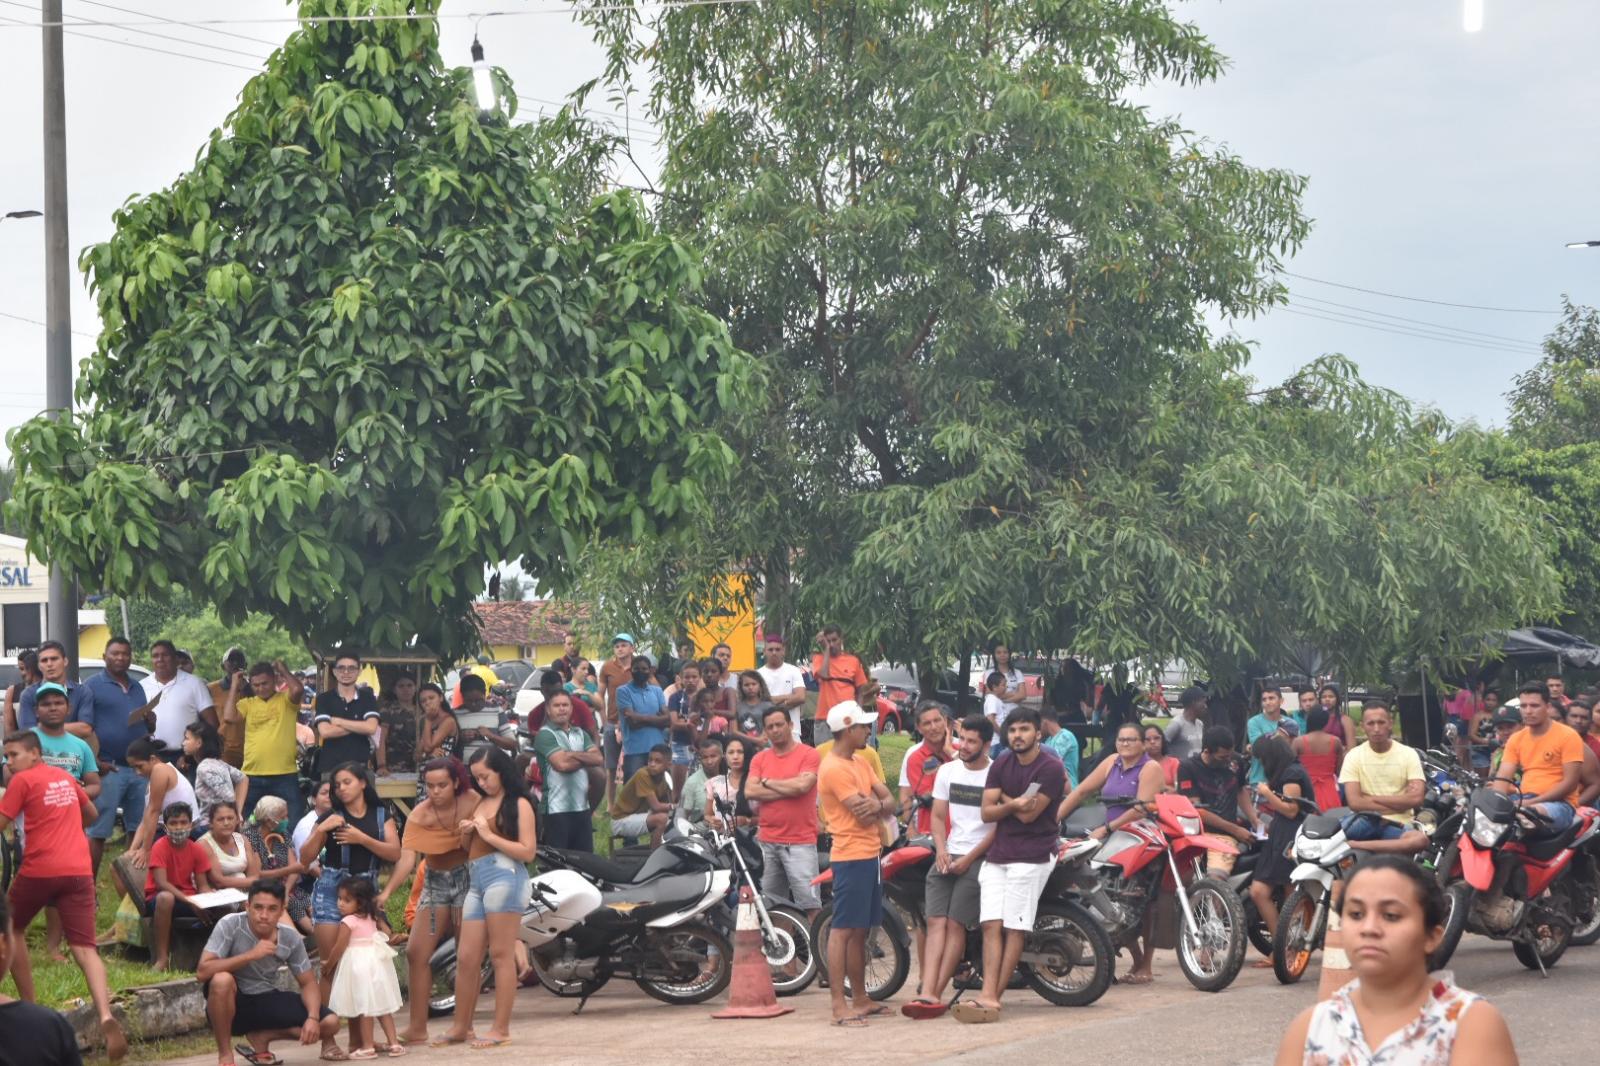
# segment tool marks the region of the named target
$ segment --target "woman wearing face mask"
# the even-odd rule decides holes
[[[1356,977],[1327,1000],[1301,1013],[1290,1025],[1280,1045],[1276,1066],[1378,1066],[1516,1066],[1518,1058],[1501,1012],[1480,997],[1456,986],[1448,970],[1430,976],[1426,960],[1442,938],[1446,900],[1432,877],[1408,857],[1381,855],[1364,860],[1347,879],[1340,909],[1346,947]]]
[[[431,1043],[434,1047],[469,1042],[472,1049],[484,1049],[510,1043],[509,1023],[518,983],[514,950],[519,924],[530,897],[527,863],[533,860],[536,849],[534,810],[525,790],[524,779],[507,753],[491,746],[474,753],[468,765],[476,789],[482,797],[470,819],[461,820],[458,829],[469,847],[470,887],[463,909],[458,951],[455,1021],[447,1034]],[[486,948],[492,960],[495,978],[494,1021],[483,1037],[473,1036],[472,1021],[481,982],[481,967]]]
[[[259,867],[258,877],[267,880],[284,880],[286,894],[286,909],[295,927],[308,937],[313,932],[309,917],[309,895],[303,888],[305,868],[291,848],[286,832],[292,827],[287,826],[288,806],[281,797],[269,795],[260,798],[255,805],[253,820],[240,828],[239,833],[257,856]]]
[[[436,759],[424,764],[421,776],[427,797],[414,808],[406,823],[402,844],[402,854],[377,902],[381,910],[393,892],[411,875],[420,855],[424,860],[421,872],[422,886],[406,947],[409,989],[420,990],[409,997],[409,1023],[400,1035],[404,1043],[422,1043],[428,1041],[428,995],[423,991],[432,987],[431,955],[439,940],[460,928],[462,909],[471,883],[466,854],[458,826],[472,817],[479,801],[465,767],[456,759]]]
[[[316,825],[299,853],[302,863],[320,860],[322,870],[312,889],[312,918],[319,955],[325,958],[333,950],[342,918],[338,903],[338,885],[348,876],[364,877],[376,886],[380,864],[398,862],[401,849],[395,825],[382,806],[370,771],[362,764],[351,762],[336,768],[332,778],[331,813]],[[332,974],[324,974],[324,986],[331,980]]]
[[[210,881],[219,888],[247,889],[260,874],[260,858],[239,832],[240,819],[238,809],[231,801],[222,801],[213,805],[208,813],[208,830],[198,842],[206,848],[211,860]]]

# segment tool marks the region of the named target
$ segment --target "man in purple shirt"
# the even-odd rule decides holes
[[[950,1012],[961,1022],[986,1022],[998,1019],[1001,997],[1019,961],[1027,933],[1033,929],[1039,899],[1054,864],[1058,828],[1052,815],[1066,791],[1066,776],[1061,760],[1043,754],[1041,719],[1036,709],[1019,706],[1006,717],[1007,750],[990,766],[982,800],[981,819],[997,827],[979,876],[980,900],[979,917],[983,932],[983,988],[977,997],[957,1003]]]

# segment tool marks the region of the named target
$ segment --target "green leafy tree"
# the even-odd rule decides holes
[[[1534,366],[1518,376],[1508,397],[1510,404],[1510,428],[1522,444],[1545,450],[1600,440],[1600,313],[1595,308],[1574,304],[1564,297],[1562,321],[1543,342],[1543,354]]]
[[[12,494],[16,476],[16,471],[13,465],[0,465],[0,533],[16,536],[21,535],[21,528],[9,518],[5,505]]]
[[[1443,425],[1353,378],[1348,363],[1328,360],[1264,396],[1244,374],[1245,345],[1207,329],[1206,312],[1247,319],[1280,299],[1275,268],[1307,235],[1299,175],[1255,168],[1131,100],[1150,82],[1203,83],[1222,72],[1224,57],[1162,2],[1116,0],[869,0],[848,4],[768,0],[761,4],[650,9],[610,4],[585,14],[609,48],[608,79],[620,92],[647,83],[650,115],[666,137],[659,214],[666,225],[707,243],[711,306],[729,321],[736,343],[760,357],[773,386],[729,428],[747,462],[743,477],[714,501],[695,541],[656,548],[612,541],[586,574],[602,610],[632,599],[690,609],[715,573],[746,564],[762,574],[765,613],[791,632],[836,619],[865,655],[936,663],[999,635],[1019,648],[1066,649],[1100,660],[1183,657],[1233,671],[1299,636],[1339,642],[1352,667],[1371,667],[1442,636],[1521,617],[1550,601],[1554,587],[1539,534],[1511,528],[1511,500],[1440,447]]]
[[[115,235],[82,256],[103,320],[99,348],[84,364],[77,397],[88,414],[59,422],[34,420],[11,434],[19,475],[12,510],[45,558],[111,590],[141,596],[181,580],[231,624],[258,610],[314,645],[400,646],[417,639],[448,657],[477,648],[469,611],[487,561],[522,558],[541,573],[557,573],[593,535],[647,537],[678,521],[733,464],[733,453],[710,427],[720,404],[743,402],[753,370],[720,321],[697,303],[701,261],[685,244],[657,231],[636,197],[619,191],[579,202],[545,175],[570,175],[585,158],[572,150],[570,111],[556,136],[475,107],[467,71],[443,66],[433,19],[390,18],[437,9],[436,0],[374,0],[375,22],[316,21],[351,10],[342,0],[302,0],[302,25],[244,88],[239,106],[170,189],[131,200],[117,212]],[[503,108],[514,114],[515,100],[502,76]]]
[[[198,674],[209,681],[219,676],[221,662],[227,650],[236,646],[242,648],[251,662],[283,660],[292,670],[311,663],[311,655],[304,642],[296,639],[263,614],[251,612],[236,621],[224,622],[214,608],[207,607],[197,613],[172,620],[164,634],[193,656]]]

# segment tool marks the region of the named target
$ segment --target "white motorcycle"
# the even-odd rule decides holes
[[[518,931],[540,983],[554,994],[579,998],[578,1012],[590,996],[615,976],[630,978],[648,995],[672,1004],[695,1004],[711,999],[725,990],[731,977],[732,949],[724,935],[697,918],[723,901],[733,880],[729,870],[661,877],[643,885],[603,890],[575,870],[555,869],[532,878],[530,903]],[[438,1015],[453,1012],[457,941],[452,937],[439,945],[430,961],[434,980],[429,1012]],[[484,988],[493,984],[492,969],[486,956],[483,967]]]

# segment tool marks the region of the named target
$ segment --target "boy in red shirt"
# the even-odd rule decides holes
[[[191,841],[192,811],[187,803],[180,802],[169,805],[163,812],[164,836],[156,841],[151,850],[145,889],[147,915],[154,920],[152,954],[152,969],[167,970],[172,918],[176,907],[180,902],[192,916],[200,917],[201,913],[190,900],[193,895],[212,890],[208,876],[212,866],[207,849]]]
[[[68,772],[44,763],[39,736],[31,730],[6,736],[3,748],[12,777],[0,802],[0,832],[24,815],[28,834],[22,864],[8,894],[18,941],[31,921],[44,907],[54,907],[61,917],[63,933],[76,962],[83,972],[100,1019],[109,1058],[115,1062],[126,1054],[128,1042],[111,1012],[107,975],[96,945],[96,892],[85,828],[97,819],[97,810],[82,787]],[[10,966],[21,999],[31,1003],[35,996],[29,959],[25,949],[14,952]]]

